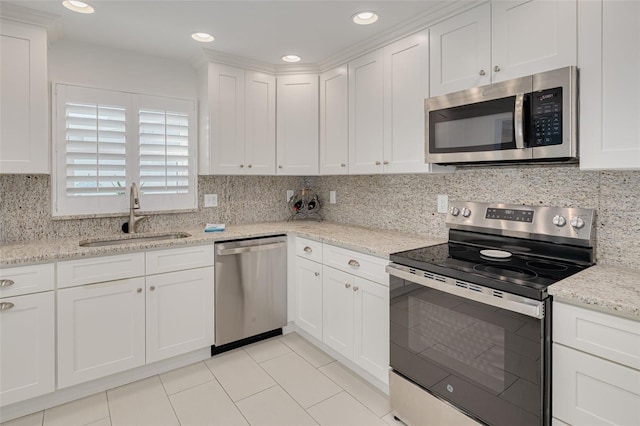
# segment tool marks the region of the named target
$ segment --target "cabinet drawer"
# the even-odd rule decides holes
[[[208,245],[204,246],[199,246],[153,251],[146,253],[146,274],[149,275],[210,266],[213,266],[215,262],[214,255],[215,251],[213,245]]]
[[[1,282],[0,291],[0,297],[8,297],[40,292],[54,289],[54,281],[55,277],[54,264],[42,264],[40,265],[33,265],[9,268],[4,268],[0,270],[0,278]]]
[[[570,305],[555,302],[553,306],[553,337],[554,341],[622,364],[640,370],[640,322]]]
[[[131,253],[129,254],[99,257],[87,259],[80,259],[61,262],[58,263],[57,280],[58,288],[63,288],[81,285],[141,276],[145,275],[144,253]]]
[[[298,237],[295,244],[296,250],[296,255],[322,264],[323,258],[323,244],[319,242],[303,238]]]
[[[590,425],[601,424],[624,425],[640,425],[640,389],[638,385],[640,381],[640,371],[635,370],[558,344],[553,344],[553,363],[552,396],[553,416],[570,425]]]
[[[388,287],[389,283],[388,275],[384,268],[389,264],[388,260],[326,244],[323,246],[323,255],[324,265],[329,266],[384,285]]]

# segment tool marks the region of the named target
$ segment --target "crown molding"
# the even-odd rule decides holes
[[[11,2],[2,1],[0,4],[0,18],[14,21],[26,24],[38,26],[46,28],[48,36],[48,43],[50,44],[62,38],[63,32],[61,16],[21,6]]]
[[[424,30],[445,19],[489,1],[490,0],[449,0],[445,3],[436,2],[431,9],[382,33],[368,39],[360,43],[355,44],[317,63],[307,64],[273,64],[259,61],[248,58],[204,48],[191,59],[192,66],[197,69],[209,62],[213,62],[276,75],[317,73],[321,73],[396,41],[411,34]]]

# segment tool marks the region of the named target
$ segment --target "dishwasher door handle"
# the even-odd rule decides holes
[[[219,246],[217,254],[220,256],[231,255],[269,250],[286,247],[287,243],[285,242],[278,242],[269,244],[244,247],[232,248],[226,249]]]

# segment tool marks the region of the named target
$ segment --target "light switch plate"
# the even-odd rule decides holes
[[[330,204],[336,204],[336,191],[330,191],[330,195],[329,200]]]
[[[204,197],[204,207],[217,207],[218,205],[218,195],[216,194],[205,194]]]
[[[287,190],[286,193],[286,201],[289,202],[293,196],[294,195],[294,191],[292,190]]]
[[[448,195],[444,194],[438,194],[437,199],[437,212],[440,213],[445,213],[445,215],[448,211]]]

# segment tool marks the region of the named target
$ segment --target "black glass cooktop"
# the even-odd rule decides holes
[[[503,237],[470,237],[464,234],[461,242],[451,242],[392,254],[390,258],[395,263],[503,291],[538,300],[547,298],[547,287],[584,269],[590,265],[588,254],[582,248],[562,247],[551,244]]]

